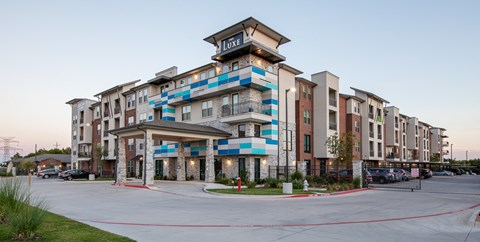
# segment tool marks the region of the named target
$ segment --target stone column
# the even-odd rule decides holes
[[[363,182],[363,174],[362,170],[363,162],[362,160],[353,160],[352,162],[352,166],[353,178],[360,177],[360,188],[362,188]]]
[[[248,173],[249,171],[248,177],[248,181],[254,181],[255,179],[255,166],[254,157],[248,157],[246,158],[247,168]]]
[[[154,172],[155,174],[154,166],[153,151],[154,153],[153,146],[153,139],[152,134],[151,132],[147,130],[146,135],[146,142],[144,146],[146,153],[146,157],[144,157],[144,168],[145,174],[143,174],[145,177],[144,181],[144,185],[148,186],[154,184]]]
[[[214,139],[207,139],[206,142],[206,153],[205,160],[206,158],[205,177],[205,182],[207,182],[211,183],[215,182],[215,181],[214,159],[213,140]]]
[[[118,146],[116,147],[118,152],[116,164],[116,184],[121,184],[126,182],[126,158],[125,143],[125,139],[121,137],[118,137],[118,143],[117,141]]]
[[[176,173],[178,182],[179,181],[184,181],[186,180],[185,173],[185,159],[184,148],[184,144],[183,142],[179,142],[178,145],[178,153],[176,167],[177,171]]]

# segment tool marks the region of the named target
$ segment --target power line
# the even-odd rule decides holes
[[[19,141],[14,140],[15,137],[0,137],[0,143],[4,144],[1,147],[0,145],[0,149],[3,154],[3,162],[10,160],[11,156],[10,154],[17,151],[22,151],[22,148],[12,147],[11,144],[17,144],[18,147]]]

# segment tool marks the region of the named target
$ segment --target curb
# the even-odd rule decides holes
[[[152,188],[148,186],[141,185],[127,184],[117,184],[113,183],[112,186],[119,186],[133,188],[138,188],[143,189],[152,190]]]
[[[467,226],[473,227],[477,227],[475,226],[480,225],[480,209],[476,209],[469,218],[467,222],[466,221]]]

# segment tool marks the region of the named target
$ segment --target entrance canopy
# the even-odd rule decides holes
[[[109,132],[120,137],[144,138],[144,133],[148,130],[152,135],[154,140],[178,141],[179,142],[212,139],[222,139],[230,137],[232,134],[227,132],[208,126],[161,120],[157,120],[111,130]]]

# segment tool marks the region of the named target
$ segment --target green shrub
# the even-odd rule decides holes
[[[292,188],[295,189],[303,189],[303,181],[301,180],[296,179],[292,181]]]
[[[327,183],[331,185],[332,184],[336,183],[336,180],[331,178],[327,178],[326,181]]]
[[[217,181],[215,182],[221,184],[228,186],[232,185],[232,179],[227,178],[223,178]]]
[[[242,181],[242,184],[246,184],[248,182],[248,178],[249,172],[247,170],[243,169],[240,172],[240,177]]]
[[[297,171],[296,171],[291,175],[291,179],[292,181],[295,180],[303,180],[303,174],[301,172]]]
[[[0,177],[11,177],[14,175],[10,172],[0,172]]]
[[[360,185],[361,181],[360,177],[355,177],[352,182],[355,189],[356,188],[360,188]]]
[[[260,179],[256,181],[258,185],[259,184],[265,184],[265,179]]]
[[[305,181],[306,179],[308,183],[311,184],[313,183],[314,178],[312,176],[308,175],[306,176],[305,177]]]
[[[267,177],[266,179],[265,177],[265,183],[264,187],[267,188],[275,188],[277,187],[277,183],[278,183],[277,179],[271,177]]]
[[[0,221],[7,224],[10,231],[16,240],[28,240],[35,239],[37,230],[44,220],[47,208],[47,203],[42,200],[38,200],[33,198],[27,189],[24,188],[20,180],[16,179],[2,179],[0,182]]]
[[[319,185],[323,185],[327,183],[325,178],[320,176],[314,176],[313,178],[313,182]]]
[[[257,184],[256,182],[248,182],[247,187],[251,189],[255,188]]]

